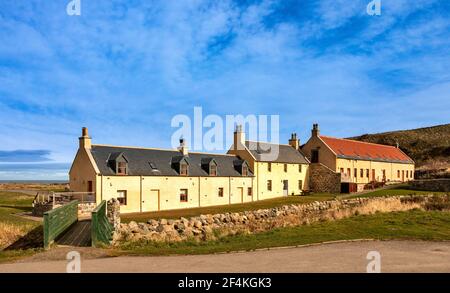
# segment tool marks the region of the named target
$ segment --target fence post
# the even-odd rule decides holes
[[[47,249],[48,249],[50,244],[49,235],[49,214],[45,213],[44,212],[43,219],[43,225],[44,231],[43,235],[44,239],[44,248]]]

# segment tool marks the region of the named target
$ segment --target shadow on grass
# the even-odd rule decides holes
[[[25,235],[21,237],[13,243],[5,248],[4,251],[15,250],[22,250],[38,248],[43,248],[43,227],[40,225],[30,231]]]
[[[21,210],[25,212],[33,211],[32,210],[33,208],[32,207],[28,207],[17,205],[0,205],[0,208],[4,208],[15,209]]]

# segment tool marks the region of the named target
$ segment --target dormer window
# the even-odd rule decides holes
[[[118,175],[127,175],[129,174],[128,161],[124,154],[122,152],[118,152],[116,153],[111,153],[108,159],[108,164],[111,169]]]
[[[248,163],[244,160],[238,159],[234,161],[234,166],[236,171],[238,172],[243,176],[249,176],[249,170]]]
[[[244,164],[243,163],[242,170],[242,176],[248,176],[248,167]]]
[[[208,174],[210,176],[217,176],[217,171],[218,171],[216,159],[210,157],[208,158],[202,158],[201,161],[201,166],[202,170]]]
[[[188,157],[182,156],[174,156],[176,157],[172,157],[172,168],[181,176],[188,176],[189,174],[189,166]]]
[[[180,164],[180,175],[185,176],[189,175],[188,174],[188,167],[187,163],[183,162],[181,163]]]
[[[127,175],[127,163],[125,162],[118,162],[117,165],[117,174],[120,175]]]
[[[217,166],[215,164],[211,164],[210,167],[210,176],[217,176]]]

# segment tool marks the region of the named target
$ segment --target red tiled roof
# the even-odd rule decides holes
[[[393,146],[384,145],[343,139],[336,138],[324,136],[319,137],[335,152],[337,156],[343,158],[347,158],[371,160],[395,162],[410,163],[414,161],[399,149]]]

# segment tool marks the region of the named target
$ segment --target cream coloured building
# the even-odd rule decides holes
[[[79,148],[69,173],[71,190],[79,192],[95,192],[96,203],[116,197],[121,203],[121,212],[129,213],[200,207],[248,202],[256,200],[253,187],[254,181],[254,176],[249,167],[247,162],[234,155],[226,155],[189,152],[181,140],[179,150],[171,150],[115,146],[97,145],[92,144],[86,128],[83,128],[83,132],[79,140]]]
[[[414,161],[402,151],[399,147],[363,142],[320,135],[318,124],[314,124],[312,130],[311,137],[306,144],[302,146],[302,150],[310,160],[312,164],[321,164],[333,171],[341,174],[341,183],[351,183],[356,186],[357,190],[362,190],[367,184],[377,182],[404,182],[414,179]]]
[[[248,202],[293,194],[300,194],[302,190],[307,188],[308,161],[299,152],[297,140],[295,146],[280,145],[279,159],[269,162],[257,161],[258,152],[247,151],[237,154],[216,154],[189,152],[184,141],[180,140],[179,150],[172,150],[114,146],[92,144],[87,129],[83,128],[82,135],[79,139],[79,147],[69,173],[71,191],[94,193],[96,203],[116,197],[121,203],[121,213],[145,212],[222,205]],[[236,133],[234,138],[246,136],[241,132]],[[259,172],[259,179],[254,172]]]
[[[254,187],[258,200],[290,195],[297,195],[302,194],[304,190],[308,190],[309,176],[309,162],[300,150],[299,141],[295,133],[292,134],[289,144],[275,144],[264,142],[259,142],[249,141],[245,139],[245,134],[239,125],[234,134],[234,140],[233,144],[228,152],[230,154],[236,155],[246,160],[255,177]]]

